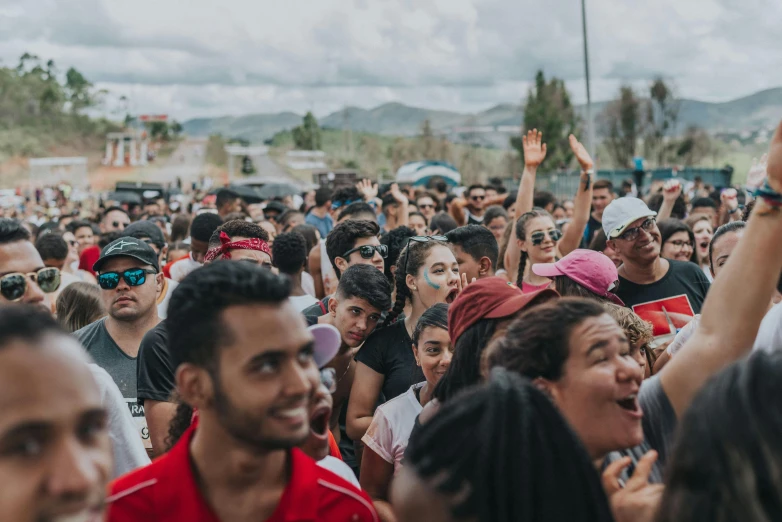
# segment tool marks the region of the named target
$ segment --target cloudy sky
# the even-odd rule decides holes
[[[576,102],[585,100],[580,0],[94,0],[0,0],[0,61],[13,66],[24,51],[53,59],[63,70],[72,64],[111,96],[106,111],[117,110],[116,99],[127,95],[133,113],[168,113],[180,119],[200,116],[310,110],[321,116],[347,105],[369,108],[390,101],[434,108],[470,112],[509,102],[518,103],[538,68],[565,79]],[[782,3],[776,0],[587,0],[593,99],[609,99],[622,81],[641,86],[658,73],[673,80],[682,96],[710,101],[723,101],[782,84],[782,57],[779,33],[782,26]]]

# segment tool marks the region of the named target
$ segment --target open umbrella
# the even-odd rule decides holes
[[[301,193],[301,189],[297,186],[290,183],[269,183],[258,189],[258,192],[263,199],[267,199],[281,198]]]
[[[245,185],[231,185],[225,188],[227,188],[234,192],[247,204],[253,204],[262,202],[265,198],[261,197],[257,189],[251,186]],[[209,194],[212,195],[216,194],[222,187],[211,190]]]

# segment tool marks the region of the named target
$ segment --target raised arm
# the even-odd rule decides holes
[[[449,213],[460,227],[466,225],[466,217],[464,211],[464,207],[466,206],[467,202],[463,197],[459,197],[452,200],[450,204]]]
[[[711,286],[703,306],[701,322],[693,335],[677,355],[660,372],[661,383],[677,415],[681,415],[689,405],[693,397],[708,379],[725,367],[749,353],[782,271],[782,208],[772,200],[760,197],[757,202],[743,235],[720,275]],[[772,140],[768,161],[768,186],[777,193],[782,193],[782,122]]]
[[[574,153],[581,169],[579,186],[574,201],[574,214],[571,223],[559,243],[558,249],[561,256],[565,256],[580,246],[590,215],[592,195],[593,169],[594,163],[586,148],[571,134],[569,138],[570,146]]]
[[[663,202],[658,213],[657,218],[658,221],[670,218],[674,207],[675,203],[682,191],[682,184],[677,180],[667,180],[663,186]]]
[[[399,206],[398,213],[398,226],[408,226],[409,224],[408,206],[409,202],[407,197],[401,191],[397,183],[393,183],[390,188],[390,192]]]
[[[516,281],[520,259],[520,252],[516,237],[516,222],[523,214],[532,210],[534,198],[536,175],[537,169],[546,156],[546,144],[542,142],[542,133],[534,129],[522,136],[522,140],[525,165],[520,182],[515,204],[515,217],[505,256],[505,265],[510,281]]]

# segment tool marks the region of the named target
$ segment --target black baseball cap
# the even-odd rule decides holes
[[[165,246],[166,242],[162,231],[158,225],[151,221],[146,220],[132,223],[124,229],[124,235],[138,239],[148,238],[150,241],[161,249]]]
[[[106,260],[116,257],[124,256],[134,258],[145,264],[153,266],[155,270],[159,271],[158,259],[157,255],[153,249],[143,241],[132,237],[123,236],[109,243],[101,252],[99,259],[93,264],[93,272],[99,272]]]

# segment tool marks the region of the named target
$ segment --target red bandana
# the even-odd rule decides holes
[[[271,251],[267,242],[258,238],[252,238],[234,242],[231,242],[231,238],[224,232],[220,231],[220,238],[221,246],[210,248],[205,256],[205,262],[210,262],[222,256],[223,259],[231,259],[230,250],[238,249],[243,250],[253,250],[263,252],[267,254],[271,257]]]

